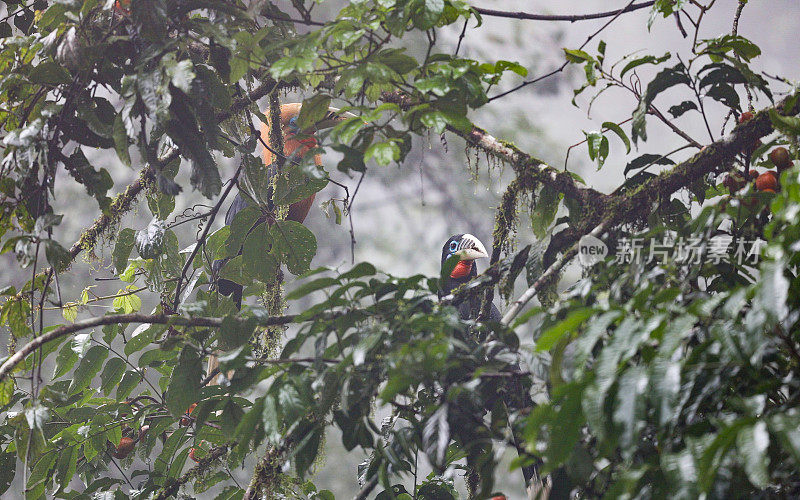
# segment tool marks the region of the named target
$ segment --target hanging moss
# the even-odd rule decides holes
[[[112,232],[121,219],[124,214],[130,210],[138,195],[142,189],[146,189],[148,184],[152,179],[152,175],[149,169],[144,169],[140,175],[139,182],[129,185],[125,191],[114,197],[107,211],[97,219],[94,224],[81,233],[79,240],[78,240],[69,252],[75,256],[82,250],[90,253],[95,247],[99,239],[105,234]]]
[[[507,254],[511,252],[513,247],[513,240],[512,236],[516,234],[517,226],[517,209],[521,195],[525,194],[524,184],[517,178],[511,182],[503,195],[495,220],[495,226],[493,232],[494,247]]]
[[[286,326],[281,325],[269,327],[261,327],[257,329],[253,339],[254,352],[257,357],[264,358],[274,357],[277,353],[280,346],[280,340],[282,335],[286,330]],[[267,310],[271,316],[278,316],[284,313],[286,306],[283,291],[283,284],[281,278],[274,283],[267,285],[261,297],[262,304]]]
[[[279,174],[282,170],[285,162],[283,130],[281,124],[281,106],[276,92],[270,95],[270,106],[268,115],[270,120],[269,135],[270,147],[277,153],[274,158]],[[270,357],[277,352],[282,334],[286,329],[285,325],[258,329],[253,338],[253,347],[256,355],[263,358]],[[283,292],[283,276],[279,269],[275,282],[267,285],[261,297],[262,304],[272,316],[282,315],[286,309],[286,305]],[[278,177],[277,175],[271,178],[268,190],[269,196],[267,210],[271,218],[277,221],[285,219],[288,212],[288,207],[280,206],[274,203],[275,183]]]

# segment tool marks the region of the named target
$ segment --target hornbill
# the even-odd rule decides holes
[[[329,107],[325,117],[308,129],[300,130],[297,121],[303,103],[288,103],[280,106],[280,124],[284,142],[283,153],[288,163],[300,161],[311,150],[317,147],[317,141],[314,132],[332,127],[341,121],[354,115],[347,113],[340,113],[337,108]],[[220,294],[232,297],[237,309],[241,309],[243,286],[238,283],[218,277],[222,268],[229,259],[219,259],[212,263],[213,276],[217,277],[215,285]],[[261,138],[270,148],[264,148],[262,155],[270,179],[279,173],[273,152],[275,148],[270,139],[270,124],[264,123],[261,129]],[[313,193],[307,198],[294,203],[289,206],[286,219],[302,223],[305,220],[317,194]],[[225,225],[231,225],[237,213],[249,206],[250,201],[240,192],[235,197],[226,214]],[[269,224],[274,223],[274,214],[264,214],[254,224],[251,230],[265,221]],[[207,370],[209,374],[218,368],[218,359],[212,354],[209,358]],[[317,166],[322,164],[321,154],[315,154],[314,161]],[[213,386],[218,381],[215,375],[210,382]],[[238,253],[242,253],[241,247]]]
[[[449,238],[442,247],[441,263],[442,269],[451,257],[456,256],[459,260],[441,285],[439,294],[440,298],[449,295],[453,290],[477,277],[477,266],[474,261],[489,256],[484,246],[479,239],[470,234],[457,234]],[[530,411],[534,406],[528,388],[523,386],[517,377],[511,377],[505,389],[504,402],[509,409],[526,410]],[[548,477],[544,482],[538,472],[542,462],[537,459],[536,463],[522,467],[529,498],[548,498],[551,483]],[[452,304],[457,308],[462,320],[476,320],[480,316],[482,299],[478,296],[473,295],[467,298],[456,299]],[[490,307],[488,321],[500,322],[502,317],[498,308],[492,303]],[[518,443],[514,434],[514,445],[521,456],[526,453],[522,445]],[[519,371],[519,367],[516,363],[513,367],[515,371]]]
[[[459,259],[449,276],[445,280],[440,290],[440,298],[448,295],[456,288],[468,282],[477,276],[477,267],[474,260],[489,257],[483,244],[474,236],[470,234],[458,234],[449,238],[445,243],[442,250],[441,262],[442,268],[450,257],[455,256]],[[454,302],[463,320],[477,319],[481,306],[479,297],[472,297],[471,299]],[[501,314],[497,307],[492,303],[488,320],[500,322]]]
[[[344,119],[355,115],[348,113],[340,114],[337,108],[329,107],[325,117],[308,129],[300,130],[297,121],[303,103],[289,103],[281,105],[280,116],[281,130],[284,142],[283,152],[288,163],[298,162],[311,150],[318,146],[314,132],[332,127]],[[305,219],[314,201],[316,192],[307,198],[294,203],[289,206],[286,219],[302,223]],[[230,280],[219,278],[216,284],[218,291],[224,295],[232,297],[237,309],[241,309],[243,286]],[[231,225],[237,213],[249,206],[249,201],[239,192],[228,209],[225,219],[226,225]],[[278,174],[278,169],[273,151],[265,147],[262,156],[270,178]],[[270,124],[264,123],[261,129],[262,140],[274,150],[275,146],[270,143]],[[213,273],[216,277],[228,259],[214,261],[212,267]],[[253,227],[265,222],[272,224],[273,220],[268,213],[257,220]],[[321,154],[315,154],[314,161],[317,166],[322,164]]]

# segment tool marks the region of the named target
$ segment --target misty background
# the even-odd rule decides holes
[[[511,169],[467,148],[460,138],[450,135],[420,137],[402,165],[369,166],[352,206],[355,262],[369,261],[386,273],[403,276],[419,273],[438,276],[441,245],[452,234],[469,232],[491,247],[495,213],[500,197],[514,174]],[[491,103],[471,114],[472,122],[498,138],[508,140],[556,168],[563,169],[568,148],[584,139],[583,131],[599,130],[603,121],[620,122],[629,118],[637,103],[628,91],[611,89],[595,102],[590,116],[585,111],[594,89],[589,89],[576,99],[581,108],[572,105],[573,92],[585,79],[582,66],[571,66],[561,73]],[[482,61],[510,60],[522,64],[533,78],[559,67],[564,61],[562,48],[577,48],[609,19],[575,22],[545,22],[485,17],[480,29],[471,21],[458,54]],[[800,3],[796,0],[749,0],[739,24],[739,33],[760,46],[763,54],[752,62],[754,71],[782,76],[794,81],[800,80]],[[664,52],[687,53],[692,39],[682,37],[673,19],[657,19],[648,33],[649,8],[622,15],[583,49],[595,55],[599,40],[607,42],[607,65],[636,50],[661,56]],[[623,180],[624,164],[642,153],[671,151],[684,142],[660,122],[648,119],[648,141],[626,156],[624,146],[614,135],[609,136],[612,151],[602,171],[589,160],[585,143],[572,149],[567,168],[581,175],[587,184],[605,193],[614,190]],[[81,254],[70,270],[59,277],[64,302],[77,300],[87,283],[98,296],[116,293],[126,283],[94,280],[114,276],[109,262],[114,243],[106,241],[96,247],[93,255]],[[96,202],[61,169],[54,201],[55,213],[65,214],[62,224],[54,229],[54,237],[68,248],[99,214]],[[339,436],[330,432],[313,480],[319,489],[331,489],[338,497],[349,498],[358,490],[356,467],[365,457],[358,449],[348,453],[341,447]],[[348,218],[338,225],[319,208],[313,208],[305,223],[315,233],[319,249],[311,265],[347,269],[351,264],[351,238]],[[472,5],[494,9],[549,14],[579,14],[622,8],[628,2],[590,0],[575,2],[474,0]],[[108,169],[114,179],[116,195],[138,176],[141,164],[128,169],[119,162],[114,152],[84,150],[94,166]],[[700,38],[708,38],[730,33],[737,0],[718,0],[704,20]],[[188,166],[183,164],[177,180],[186,189],[176,198],[176,209],[169,221],[193,206],[201,213],[217,200],[207,200],[188,186]],[[20,270],[12,253],[0,254],[0,286],[22,286],[31,276],[31,269]],[[675,122],[702,145],[711,141],[698,114],[688,113]],[[523,498],[521,473],[513,470],[504,479],[500,468],[496,488],[513,499]],[[120,227],[145,228],[152,216],[142,200],[124,218]],[[438,51],[453,53],[463,24],[459,23],[439,32]],[[349,178],[334,169],[339,157],[329,150],[323,160],[333,179],[348,186],[352,195],[360,179]],[[517,247],[534,242],[526,210],[521,211]],[[183,248],[193,243],[198,225],[189,223],[174,228]],[[314,19],[329,19],[343,2],[330,0],[315,8]],[[343,189],[331,184],[317,195],[316,204],[345,197]],[[710,118],[716,140],[724,110],[711,105]],[[500,87],[489,91],[490,97],[521,82],[521,77],[509,74]],[[426,40],[402,40],[412,54],[422,56]],[[241,485],[249,482],[253,460],[234,473]],[[236,167],[235,160],[220,159],[223,179],[230,178]],[[90,307],[79,312],[79,319],[108,312],[106,307]],[[580,275],[580,267],[572,265],[561,282],[563,287]],[[143,293],[143,311],[149,312],[155,304],[153,294]],[[656,72],[644,66],[638,72],[645,86]],[[49,311],[47,325],[63,322],[58,311]],[[302,94],[287,94],[280,102],[302,101]],[[768,78],[775,91],[787,91],[787,86]],[[694,150],[686,150],[672,158],[677,161],[693,154]],[[16,498],[14,485],[2,498]],[[377,408],[376,423],[388,412]],[[755,104],[757,110],[770,104],[763,99]],[[303,304],[292,303],[289,312],[296,312]],[[296,286],[288,275],[287,290]],[[4,329],[0,336],[7,345],[8,335]],[[463,492],[463,482],[459,477],[455,484]],[[223,217],[218,217],[214,228],[222,225]],[[506,452],[506,463],[516,453]],[[497,297],[495,301],[502,311],[504,306]],[[479,262],[479,271],[487,265]]]

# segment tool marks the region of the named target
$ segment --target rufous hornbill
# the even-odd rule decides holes
[[[283,154],[286,159],[285,165],[301,161],[308,152],[317,147],[317,140],[313,133],[333,126],[344,119],[355,116],[349,113],[340,113],[338,109],[329,107],[325,117],[308,129],[300,130],[297,121],[303,103],[288,103],[281,105],[280,122],[283,139]],[[278,174],[278,169],[273,151],[277,151],[277,146],[273,144],[270,138],[270,124],[264,123],[261,128],[261,139],[270,147],[263,150],[262,157],[270,178]],[[223,278],[216,278],[216,288],[221,294],[232,297],[237,309],[241,309],[243,285]],[[289,206],[286,219],[302,223],[305,219],[315,200],[315,192],[307,198],[294,203]],[[237,213],[249,206],[249,201],[239,192],[226,212],[225,225],[231,225]],[[220,259],[212,263],[213,276],[218,277],[222,268],[229,259]],[[253,228],[266,221],[269,225],[274,222],[274,214],[264,214],[254,223]],[[212,354],[208,361],[208,373],[210,374],[217,369],[219,364],[216,356]],[[317,166],[322,164],[321,154],[315,154],[314,161]],[[212,386],[218,382],[215,375],[210,382]],[[270,250],[265,248],[265,253]],[[238,253],[242,253],[241,247]]]
[[[478,238],[470,234],[457,234],[449,238],[442,247],[441,264],[442,268],[453,255],[458,258],[456,265],[442,283],[439,294],[440,298],[451,294],[453,290],[477,277],[477,269],[476,260],[489,257],[485,247]],[[529,392],[516,377],[510,377],[508,385],[505,389],[507,393],[503,399],[509,409],[529,411],[535,407]],[[542,462],[537,459],[536,463],[522,467],[523,474],[530,498],[547,498],[549,493],[550,485],[549,479],[543,482],[538,472]],[[455,299],[452,303],[458,310],[462,320],[477,320],[480,314],[483,298],[473,295],[468,298]],[[498,322],[503,318],[499,310],[492,302],[487,320]],[[521,456],[527,454],[514,436],[514,445]],[[513,365],[514,370],[519,372],[519,365]]]
[[[308,129],[300,130],[297,121],[303,103],[288,103],[281,105],[280,121],[284,144],[283,153],[287,165],[293,162],[299,162],[311,150],[317,147],[318,143],[313,133],[333,126],[344,119],[353,115],[348,113],[340,114],[338,109],[330,107],[325,117]],[[272,144],[270,137],[270,124],[264,123],[261,129],[262,140],[272,149],[264,148],[262,155],[264,163],[267,167],[270,178],[278,174],[278,169],[273,151],[277,151],[277,146]],[[286,219],[302,223],[305,219],[314,203],[315,193],[307,198],[294,203],[289,206]],[[237,308],[241,308],[243,287],[239,284],[226,279],[218,279],[216,287],[222,295],[231,296]],[[249,206],[248,200],[240,192],[236,196],[229,208],[225,218],[226,225],[230,225],[238,212]],[[227,259],[215,261],[212,266],[214,275],[218,275]],[[274,221],[268,213],[257,220],[253,227],[267,221],[270,225]],[[314,161],[317,166],[322,165],[322,158],[320,154],[315,154]]]

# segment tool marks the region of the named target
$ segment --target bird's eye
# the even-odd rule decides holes
[[[455,241],[452,241],[449,246],[450,251],[453,252],[457,249],[458,245],[459,244]]]

